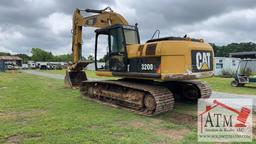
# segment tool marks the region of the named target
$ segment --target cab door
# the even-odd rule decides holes
[[[117,72],[126,72],[127,70],[127,54],[126,49],[124,36],[122,27],[116,27],[118,28],[113,28],[109,30],[109,34],[110,50],[109,56],[110,66],[110,71]]]

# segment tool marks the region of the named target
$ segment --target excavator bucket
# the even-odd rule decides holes
[[[72,88],[74,88],[79,87],[81,82],[87,80],[87,77],[85,72],[84,71],[74,72],[71,71],[71,72],[66,71],[65,82],[65,86]]]
[[[64,78],[65,85],[66,87],[75,88],[79,87],[81,82],[84,81],[88,80],[87,79],[86,73],[83,71],[83,67],[84,68],[91,62],[81,62],[74,64],[69,67],[71,68],[66,71],[65,80]]]

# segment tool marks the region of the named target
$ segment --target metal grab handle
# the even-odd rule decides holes
[[[102,13],[102,10],[98,10],[90,9],[85,9],[85,12],[92,13]]]
[[[157,32],[158,32],[158,39],[160,35],[160,30],[158,28],[154,33],[152,37],[150,38],[153,39],[154,38]]]
[[[108,11],[113,12],[113,10],[109,7],[107,7],[101,10],[89,9],[85,9],[85,12],[92,13],[102,13],[104,11],[110,10]]]

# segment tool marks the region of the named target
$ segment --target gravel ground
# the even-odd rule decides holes
[[[248,99],[252,98],[253,100],[253,108],[256,113],[256,96],[252,95],[247,95],[235,94],[229,93],[217,92],[213,91],[211,98],[250,98]],[[58,74],[51,74],[37,71],[31,70],[24,70],[21,72],[23,72],[36,75],[42,76],[50,78],[61,79],[63,80],[64,79],[64,75]],[[93,78],[88,78],[88,80],[99,80],[101,79]]]

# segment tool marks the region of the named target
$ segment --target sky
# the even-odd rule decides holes
[[[71,53],[71,42],[72,36],[71,32],[72,24],[72,16],[74,8],[87,9],[85,8],[96,9],[102,9],[109,6],[115,11],[124,16],[131,25],[138,23],[141,39],[144,42],[151,38],[155,30],[158,29],[161,31],[160,37],[171,36],[184,36],[186,33],[189,37],[198,38],[202,38],[207,42],[219,45],[225,45],[234,42],[256,42],[256,0],[0,0],[0,52],[8,52],[14,54],[21,53],[30,54],[31,48],[36,47],[51,52],[56,55],[62,54]],[[94,52],[94,39],[95,37],[93,28],[84,28],[83,33],[83,55],[86,57]],[[101,56],[104,55],[105,49],[103,45],[101,47]],[[83,14],[85,17],[89,14]]]

